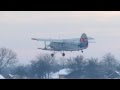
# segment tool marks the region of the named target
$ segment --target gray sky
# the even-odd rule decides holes
[[[34,41],[31,40],[32,37],[43,38],[69,38],[80,37],[82,33],[86,33],[88,36],[96,38],[95,39],[96,43],[90,43],[88,49],[84,50],[84,56],[90,58],[88,57],[93,57],[100,58],[105,54],[109,52],[116,56],[115,57],[120,59],[119,55],[120,53],[120,26],[120,12],[118,11],[0,11],[0,47],[4,47],[9,48],[15,51],[18,55],[20,62],[25,63],[29,62],[32,59],[38,54],[49,53],[48,51],[44,52],[37,49],[38,47],[42,47],[42,43]],[[78,55],[83,54],[81,53],[76,52],[74,53],[66,53],[66,57]],[[57,56],[62,56],[58,52]]]

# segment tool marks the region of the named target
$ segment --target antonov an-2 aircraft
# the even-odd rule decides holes
[[[90,37],[86,37],[88,36],[84,33],[83,33],[80,38],[65,39],[44,39],[32,38],[32,40],[40,41],[44,41],[45,45],[45,47],[43,48],[39,48],[37,49],[45,50],[54,51],[51,55],[53,57],[55,53],[55,51],[60,51],[62,52],[62,56],[66,56],[65,55],[64,51],[72,51],[70,52],[75,51],[80,51],[80,49],[83,54],[83,49],[86,49],[88,46],[88,42],[89,44],[88,40],[92,40],[94,39]],[[46,45],[46,42],[50,42],[50,44],[48,45]]]

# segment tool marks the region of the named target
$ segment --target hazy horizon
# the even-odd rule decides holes
[[[91,37],[95,38],[96,43],[90,43],[88,48],[84,50],[84,51],[83,55],[81,52],[66,53],[66,57],[78,55],[82,55],[87,58],[91,57],[100,58],[104,55],[109,52],[114,55],[117,59],[120,59],[119,55],[120,51],[120,40],[119,42],[120,34],[120,11],[0,11],[0,48],[5,47],[11,49],[16,52],[21,63],[26,63],[35,58],[36,55],[40,54],[49,53],[36,49],[39,47],[43,47],[42,43],[30,40],[34,37],[41,38],[74,38],[78,37],[80,38],[82,33],[86,33],[89,37]],[[55,56],[61,56],[61,53],[59,53]]]

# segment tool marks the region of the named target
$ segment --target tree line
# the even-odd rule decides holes
[[[14,51],[13,51],[9,49],[5,48],[0,48],[0,74],[6,75],[8,74],[17,75],[20,77],[18,78],[23,78],[38,79],[47,79],[51,78],[51,73],[57,72],[62,69],[67,68],[68,68],[72,71],[67,75],[66,74],[66,78],[73,78],[90,79],[95,79],[99,78],[103,79],[110,78],[118,78],[119,74],[120,70],[120,65],[119,60],[116,59],[111,53],[107,53],[107,54],[102,57],[104,58],[99,59],[91,57],[92,58],[86,58],[81,55],[74,58],[70,58],[66,60],[63,60],[61,57],[60,62],[62,63],[58,63],[58,61],[54,58],[47,54],[43,56],[39,55],[33,60],[32,59],[29,65],[17,65],[17,60],[18,62],[17,55]],[[117,73],[118,75],[116,75]]]

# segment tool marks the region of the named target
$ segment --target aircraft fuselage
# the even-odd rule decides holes
[[[51,42],[49,46],[50,46],[50,48],[56,51],[77,51],[85,49],[88,47],[88,43],[80,43],[66,42],[61,42],[63,43],[59,42]]]

